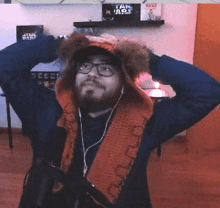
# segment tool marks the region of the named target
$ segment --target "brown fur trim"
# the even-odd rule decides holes
[[[118,43],[117,48],[116,54],[120,57],[123,62],[124,70],[125,68],[127,75],[128,73],[129,78],[133,80],[134,81],[139,75],[140,74],[144,72],[150,72],[149,67],[150,55],[151,51],[150,49],[145,46],[147,45],[141,44],[141,43],[134,40],[125,39]]]
[[[61,43],[58,55],[67,60],[68,60],[68,64],[65,70],[72,69],[75,63],[74,60],[74,56],[76,52],[87,48],[90,46],[96,46],[107,50],[119,58],[122,62],[123,70],[127,79],[134,81],[141,73],[150,71],[149,66],[151,51],[145,44],[135,39],[125,38],[121,40],[106,34],[101,36],[86,36],[83,34],[72,34],[69,39],[62,42]]]
[[[61,42],[60,48],[58,52],[58,55],[62,58],[72,61],[73,61],[72,58],[73,58],[75,53],[80,50],[84,49],[88,47],[90,42],[88,38],[85,35],[81,34],[72,34],[68,39]]]

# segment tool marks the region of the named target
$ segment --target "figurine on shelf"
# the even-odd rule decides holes
[[[148,14],[149,17],[148,20],[155,20],[155,15],[154,17],[153,9],[150,9],[149,13]]]
[[[94,35],[98,35],[99,31],[99,29],[97,28],[88,27],[86,28],[74,28],[73,33],[76,34],[87,34]]]
[[[103,13],[103,19],[102,17],[103,21],[113,21],[114,19],[114,8],[110,5],[106,6],[108,7],[103,7],[102,11]]]

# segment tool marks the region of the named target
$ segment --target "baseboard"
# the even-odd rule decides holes
[[[22,134],[22,129],[20,128],[13,128],[11,129],[13,134]],[[6,127],[0,127],[0,133],[8,133],[8,128]]]

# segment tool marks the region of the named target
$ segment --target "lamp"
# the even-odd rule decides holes
[[[158,82],[153,82],[154,87],[149,90],[148,94],[150,97],[157,98],[165,97],[169,97],[169,96],[165,91],[160,88],[161,84]]]
[[[166,86],[167,85],[162,85],[162,84],[158,82],[154,82],[152,79],[148,79],[144,81],[141,85],[141,89],[150,97],[151,97],[151,98],[153,102],[159,102],[164,98],[166,98],[171,97],[167,91],[169,91]]]

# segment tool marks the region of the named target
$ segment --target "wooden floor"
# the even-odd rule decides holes
[[[169,142],[163,147],[162,156],[158,158],[154,152],[152,153],[148,169],[148,176],[153,208],[220,208],[220,151],[202,153],[197,155],[193,154],[189,154],[186,139],[174,139]],[[22,190],[23,179],[31,163],[32,153],[28,138],[18,134],[13,134],[13,143],[14,147],[11,151],[8,146],[8,138],[7,134],[1,133],[0,138],[0,208],[17,208]]]
[[[14,147],[11,151],[8,143],[8,135],[2,132],[0,135],[0,208],[17,208],[20,198],[22,191],[23,180],[25,175],[31,164],[32,154],[31,148],[27,137],[22,136],[22,134],[13,134],[13,143]]]

